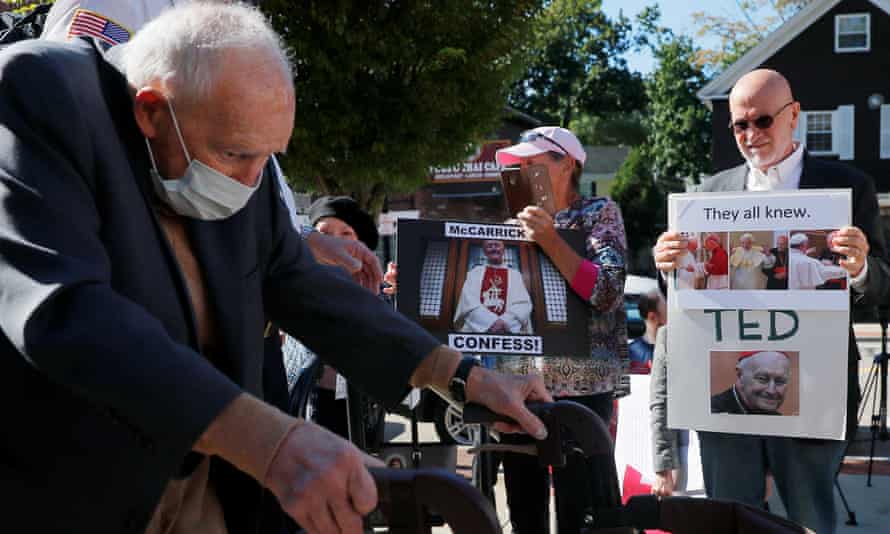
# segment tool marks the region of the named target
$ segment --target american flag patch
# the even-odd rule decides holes
[[[112,46],[118,44],[127,42],[130,38],[130,32],[126,29],[118,24],[94,12],[83,9],[78,9],[74,15],[68,33],[68,38],[76,37],[85,35],[95,37]]]

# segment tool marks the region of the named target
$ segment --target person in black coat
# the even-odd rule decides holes
[[[311,423],[292,418],[263,401],[263,330],[271,319],[370,394],[388,404],[400,402],[409,386],[430,387],[480,401],[516,420],[534,436],[544,437],[544,425],[524,408],[525,398],[550,399],[540,377],[511,377],[461,363],[461,357],[354,282],[344,271],[316,263],[293,227],[269,168],[271,153],[285,150],[294,124],[295,99],[290,68],[278,38],[258,11],[239,5],[194,3],[170,9],[139,31],[111,64],[93,44],[23,41],[0,51],[0,193],[0,301],[0,400],[8,439],[0,443],[0,493],[4,494],[5,525],[26,525],[31,532],[136,533],[182,521],[178,497],[201,496],[194,503],[230,532],[257,532],[262,485],[272,491],[291,517],[315,530],[360,529],[362,515],[374,507],[377,495],[362,454],[345,441]]]
[[[746,163],[703,180],[696,191],[730,192],[799,189],[852,189],[853,225],[839,229],[833,242],[834,251],[843,251],[844,259],[839,263],[850,274],[852,304],[871,307],[890,298],[890,269],[873,179],[854,167],[837,161],[813,157],[792,138],[800,114],[800,104],[794,100],[789,83],[779,72],[759,68],[745,75],[737,82],[730,95],[731,131]],[[844,441],[797,439],[702,432],[700,436],[704,479],[709,497],[737,500],[759,507],[763,502],[767,464],[774,476],[791,519],[821,533],[834,533],[837,520],[834,503],[834,480],[845,450]],[[857,418],[859,355],[851,323],[848,352],[847,440],[855,433]],[[654,252],[656,267],[663,272],[674,271],[676,258],[686,251],[680,232],[668,231],[659,237]],[[824,358],[840,356],[825,353]]]
[[[768,267],[762,267],[763,272],[767,277],[767,282],[766,289],[787,289],[788,285],[788,261],[789,257],[788,246],[788,238],[785,234],[776,238],[777,246],[769,250],[769,254],[774,260],[772,264]]]

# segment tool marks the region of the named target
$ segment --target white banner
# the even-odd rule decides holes
[[[530,241],[525,235],[521,227],[517,225],[504,225],[482,224],[450,222],[445,222],[445,236],[451,238],[468,238],[491,239],[510,241]]]
[[[490,354],[518,354],[543,355],[543,344],[541,336],[508,336],[484,334],[468,334],[448,333],[449,346],[460,352]]]
[[[669,227],[686,233],[691,244],[668,288],[668,414],[670,427],[733,433],[831,439],[843,439],[845,425],[849,328],[849,280],[830,249],[833,231],[851,222],[850,191],[803,191],[795,192],[672,195],[669,201]]]
[[[851,192],[847,190],[804,190],[783,192],[695,193],[671,195],[669,201],[669,219],[675,225],[670,228],[685,233],[695,246],[681,260],[684,266],[673,276],[673,287],[678,290],[678,305],[685,309],[728,308],[762,309],[791,308],[799,310],[849,310],[848,283],[846,273],[838,264],[838,257],[829,251],[832,232],[851,223]]]
[[[650,375],[631,375],[631,394],[618,400],[618,413],[619,421],[614,451],[617,472],[623,488],[624,477],[629,467],[641,473],[643,482],[649,485],[654,484],[655,472],[653,465],[652,441],[652,432],[650,420]],[[681,445],[676,458],[685,474],[685,483],[682,488],[675,488],[675,495],[704,495],[704,488],[700,457],[698,438],[694,432],[689,432],[688,443]]]
[[[779,228],[802,229],[838,228],[850,223],[851,190],[838,190],[821,189],[774,192],[709,193],[670,194],[669,217],[676,218],[677,226],[673,229],[683,232],[703,232],[773,230]]]

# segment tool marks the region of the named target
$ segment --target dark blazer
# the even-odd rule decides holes
[[[887,248],[882,228],[874,183],[870,177],[854,167],[840,162],[812,157],[805,152],[803,162],[803,170],[800,181],[800,189],[848,188],[852,190],[853,225],[861,229],[867,237],[870,247],[868,261],[868,276],[864,290],[861,294],[851,288],[851,297],[854,305],[865,306],[874,306],[886,301],[890,287],[890,269],[887,258]],[[852,437],[858,425],[857,410],[859,396],[858,367],[859,354],[851,322],[849,340],[848,361],[847,422],[847,439]],[[695,191],[745,191],[748,166],[744,164],[714,175],[691,190]]]
[[[25,523],[28,531],[114,533],[142,532],[169,478],[195,464],[191,446],[225,405],[243,390],[262,397],[263,328],[270,318],[371,395],[385,403],[398,403],[417,364],[440,343],[336,269],[317,265],[290,223],[274,179],[266,178],[245,208],[230,218],[216,222],[187,221],[187,229],[203,272],[217,326],[219,350],[211,356],[199,353],[195,321],[183,275],[153,210],[145,143],[133,119],[132,104],[125,79],[86,43],[63,44],[33,40],[15,44],[0,52],[0,386],[4,439],[0,441],[0,487],[6,528]],[[248,479],[215,458],[211,466],[232,532],[256,532],[256,518],[250,515],[260,500],[260,488],[220,481]]]
[[[786,248],[785,252],[780,252],[778,248],[772,248],[768,251],[775,259],[774,265],[770,267],[762,267],[762,271],[767,277],[767,282],[766,289],[787,289],[788,283],[788,271],[789,249]],[[781,279],[777,278],[776,274],[777,269],[783,269],[785,277]]]
[[[711,413],[745,414],[746,412],[734,394],[732,387],[711,397]]]

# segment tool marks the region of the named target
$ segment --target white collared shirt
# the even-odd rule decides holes
[[[797,143],[794,151],[786,158],[768,169],[766,173],[748,163],[749,169],[746,180],[746,189],[752,191],[798,190],[803,170],[803,158],[804,150],[802,144]],[[858,275],[850,279],[851,288],[861,292],[867,276],[868,266],[866,262]]]
[[[803,156],[804,150],[802,144],[798,143],[796,147],[790,155],[777,164],[769,168],[766,173],[755,167],[749,163],[749,169],[746,181],[746,189],[752,191],[791,190],[799,189],[800,180],[803,170]]]

